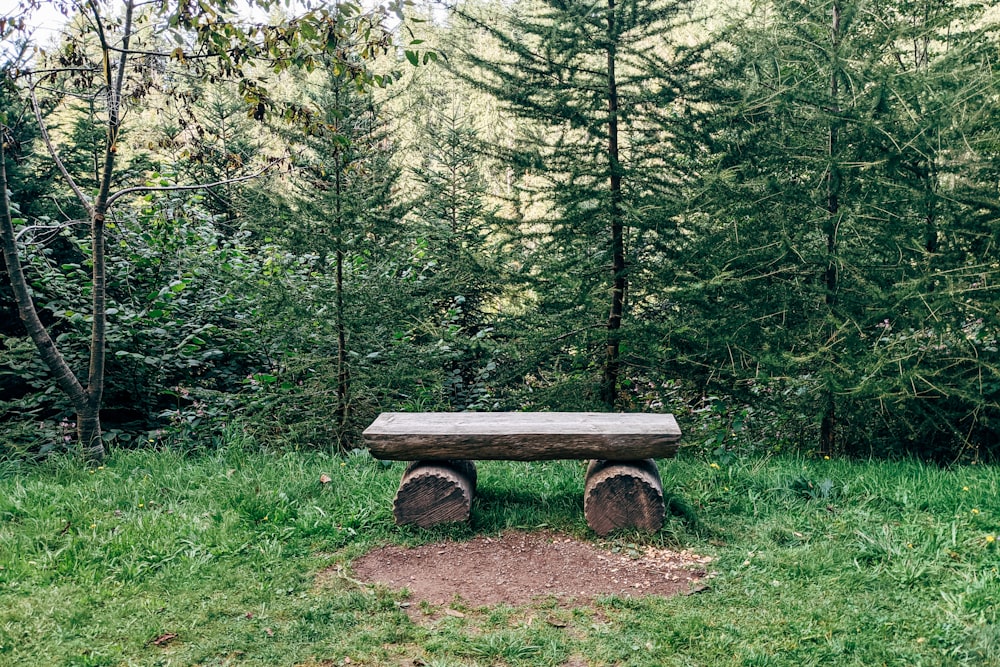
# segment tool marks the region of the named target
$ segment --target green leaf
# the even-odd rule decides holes
[[[418,66],[419,64],[418,55],[415,51],[405,50],[405,55],[410,64],[414,66]]]

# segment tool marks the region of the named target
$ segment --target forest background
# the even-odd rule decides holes
[[[372,10],[346,3],[310,9],[263,2],[270,18],[254,24],[223,2],[68,4],[66,31],[51,44],[28,45],[14,15],[0,22],[4,184],[4,259],[0,269],[0,455],[21,459],[83,445],[89,457],[100,460],[106,445],[211,449],[236,436],[275,446],[348,450],[361,447],[360,431],[383,410],[609,410],[674,412],[691,442],[720,458],[761,450],[860,455],[915,455],[944,461],[993,459],[1000,451],[1000,259],[1000,87],[995,8],[946,0],[721,3],[713,0],[471,1],[450,7],[408,4]],[[73,385],[19,314],[17,273],[68,373],[86,380]],[[97,430],[82,431],[88,409]]]

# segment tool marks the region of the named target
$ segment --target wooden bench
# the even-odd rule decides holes
[[[622,527],[651,531],[660,530],[665,512],[662,485],[654,459],[675,456],[681,433],[672,414],[568,413],[463,413],[382,413],[364,432],[363,437],[372,455],[379,459],[412,461],[404,473],[394,501],[395,522],[426,527],[443,522],[468,521],[476,487],[476,460],[518,460],[591,459],[585,479],[584,511],[589,527],[602,536]]]

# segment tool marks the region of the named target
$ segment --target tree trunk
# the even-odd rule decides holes
[[[344,252],[341,246],[342,240],[338,237],[338,247],[336,253],[336,281],[337,303],[338,373],[337,386],[337,412],[340,423],[340,432],[342,440],[346,430],[350,415],[350,371],[346,345],[346,328],[344,306],[344,281],[343,276]]]
[[[120,47],[114,49],[108,42],[97,3],[86,3],[84,10],[93,12],[93,25],[102,50],[108,109],[108,122],[103,164],[96,198],[92,206],[76,185],[48,140],[45,126],[37,109],[37,103],[31,91],[42,134],[58,167],[90,215],[92,267],[92,317],[89,366],[86,389],[68,365],[39,318],[22,267],[17,247],[7,188],[4,147],[0,144],[0,189],[2,193],[0,212],[0,237],[11,283],[21,318],[41,357],[54,375],[57,385],[70,399],[77,413],[77,428],[83,455],[89,461],[100,462],[105,456],[100,420],[100,411],[105,383],[107,312],[105,237],[108,206],[118,147],[117,142],[121,125],[120,104],[131,37],[134,1],[127,0]],[[117,65],[112,72],[112,53],[119,53]]]
[[[92,221],[92,281],[93,285],[92,308],[92,325],[90,363],[88,374],[87,401],[82,410],[78,408],[78,426],[80,437],[80,444],[86,457],[95,460],[103,459],[104,451],[99,415],[105,383],[106,339],[107,318],[106,309],[106,281],[105,228],[106,222],[103,203],[106,197],[100,203],[101,209],[95,212]],[[114,169],[110,159],[106,164],[106,169]],[[84,422],[88,425],[86,431],[82,430]]]
[[[928,254],[934,254],[938,252],[939,238],[935,202],[936,198],[937,180],[936,163],[934,157],[929,157],[926,172],[923,178],[925,201],[925,249]],[[933,291],[933,280],[929,286]]]
[[[837,327],[834,321],[839,286],[838,243],[839,212],[841,181],[838,163],[840,119],[835,117],[830,121],[828,147],[829,165],[827,175],[827,216],[824,228],[827,245],[827,267],[825,275],[825,300],[829,322],[827,330],[827,346],[834,347]],[[829,379],[825,391],[825,406],[820,427],[820,453],[833,454],[836,443],[836,407],[834,389]],[[833,114],[839,114],[839,50],[841,23],[841,11],[839,2],[834,2],[832,10],[832,49],[830,87]],[[831,351],[833,366],[836,362],[835,352]]]
[[[77,433],[84,458],[90,461],[101,462],[105,455],[100,420],[99,403],[92,403],[77,411]]]
[[[624,216],[622,208],[622,176],[619,158],[618,116],[619,106],[616,77],[617,35],[615,16],[615,0],[608,0],[607,11],[607,40],[608,145],[612,266],[613,279],[611,307],[607,325],[606,351],[600,393],[602,401],[612,410],[617,404],[620,369],[620,331],[622,323],[627,282],[624,245]]]
[[[348,354],[346,347],[346,328],[344,300],[344,258],[343,241],[344,225],[343,214],[344,178],[344,159],[339,147],[335,154],[335,182],[336,268],[336,325],[338,346],[337,355],[337,401],[336,412],[339,423],[338,436],[340,449],[346,449],[345,440],[350,414],[350,372]],[[336,108],[341,108],[339,82],[334,91]]]
[[[99,402],[93,402],[59,350],[39,318],[23,269],[17,247],[8,190],[8,181],[6,169],[6,155],[2,138],[4,128],[0,128],[0,240],[11,286],[20,317],[29,336],[35,344],[43,361],[53,374],[56,384],[68,397],[77,411],[78,434],[85,458],[99,463],[104,457],[104,450],[99,421]]]

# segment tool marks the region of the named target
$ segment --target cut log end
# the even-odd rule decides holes
[[[651,459],[631,461],[592,461],[588,468],[585,486],[584,509],[588,525],[600,536],[605,536],[616,530],[631,528],[649,532],[656,532],[662,527],[665,513],[662,484],[655,462]]]
[[[404,473],[395,498],[393,512],[397,525],[412,524],[425,528],[440,523],[469,521],[477,480],[476,468],[472,461],[446,461],[417,461],[409,465]]]

